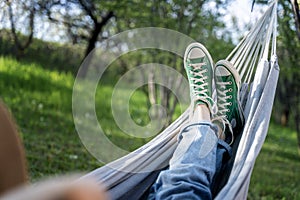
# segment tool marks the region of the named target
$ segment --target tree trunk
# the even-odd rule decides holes
[[[298,148],[298,152],[300,156],[300,114],[297,112],[295,116],[295,120],[296,128],[297,136]]]
[[[157,103],[156,100],[156,89],[154,81],[154,72],[153,70],[155,69],[151,69],[148,75],[148,95],[150,104],[153,105]]]
[[[297,1],[298,0],[291,0],[291,2],[293,10],[295,23],[297,36],[300,41],[300,18],[299,5]]]
[[[108,23],[109,19],[113,17],[114,15],[112,11],[110,11],[107,15],[102,18],[102,21],[94,24],[94,30],[93,30],[90,38],[88,41],[88,45],[85,52],[85,56],[84,56],[83,60],[93,51],[96,45],[97,40],[98,42],[98,37],[102,30],[104,26]],[[85,66],[85,67],[80,70],[78,76],[82,78],[83,78],[86,76],[90,62],[93,56],[93,54],[91,54],[90,57],[90,59],[86,61]]]
[[[288,107],[285,107],[281,115],[280,121],[282,126],[286,127],[288,124],[290,111]]]
[[[6,2],[8,6],[8,11],[11,29],[11,32],[14,40],[15,52],[16,50],[15,54],[18,61],[24,54],[25,50],[29,47],[33,40],[34,27],[34,23],[35,13],[36,11],[34,7],[30,10],[29,21],[29,35],[26,42],[24,44],[19,40],[16,28],[16,23],[14,19],[14,15],[12,7],[11,2],[7,0]]]

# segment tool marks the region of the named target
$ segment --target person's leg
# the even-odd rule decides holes
[[[214,79],[216,87],[217,97],[217,103],[218,111],[214,119],[214,123],[221,127],[219,129],[224,131],[222,133],[224,142],[229,143],[232,147],[235,152],[236,152],[239,141],[240,135],[242,133],[245,121],[242,109],[239,100],[239,93],[241,85],[240,77],[237,71],[233,65],[229,61],[225,60],[221,60],[216,63],[214,74]],[[221,157],[217,156],[217,162],[222,163],[218,166],[222,166],[215,175],[214,180],[212,186],[213,196],[217,194],[226,183],[230,175],[231,170],[234,162],[235,153],[233,152],[231,157]],[[218,151],[221,155],[224,149],[222,149]]]
[[[217,114],[217,121],[221,121],[221,125],[224,130],[224,136],[226,137],[225,141],[230,144],[232,144],[236,136],[242,133],[245,121],[243,113],[241,106],[239,102],[239,91],[241,86],[240,82],[241,82],[238,72],[230,62],[226,60],[221,60],[217,62],[214,72],[214,79],[216,84],[217,100],[218,113]]]
[[[226,149],[220,144],[218,128],[211,123],[212,108],[213,103],[212,96],[212,87],[213,65],[212,60],[208,52],[202,45],[197,43],[189,46],[186,51],[184,60],[188,78],[190,83],[190,91],[193,108],[193,112],[190,119],[190,125],[184,128],[179,137],[179,143],[169,163],[169,169],[161,172],[156,182],[151,189],[149,199],[212,199],[212,196],[210,187],[216,170],[220,169],[220,160],[222,160],[223,154],[230,154],[230,147],[225,143]]]
[[[152,189],[152,199],[212,199],[211,188],[212,181],[217,169],[220,169],[220,162],[217,162],[217,156],[221,161],[224,154],[230,154],[230,147],[224,148],[219,143],[220,141],[217,137],[217,127],[209,122],[205,121],[190,125],[183,129],[182,133],[180,135],[178,147],[176,149],[170,162],[169,169],[161,172],[157,180]]]

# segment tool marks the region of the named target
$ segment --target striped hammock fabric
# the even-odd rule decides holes
[[[269,7],[261,18],[230,54],[227,58],[234,65],[238,71],[242,80],[243,85],[240,92],[241,96],[240,100],[243,106],[246,119],[246,124],[240,138],[236,140],[233,148],[235,156],[231,161],[232,166],[226,169],[227,173],[220,182],[219,187],[214,189],[215,199],[246,199],[252,171],[256,159],[264,142],[268,129],[275,92],[279,74],[279,68],[276,55],[276,37],[277,15],[277,4],[275,0]],[[182,128],[187,124],[190,110],[188,108],[181,116],[161,133],[151,141],[138,149],[119,159],[87,174],[82,178],[92,178],[97,180],[106,186],[112,199],[145,199],[147,196],[147,192],[155,180],[159,172],[168,166],[168,162],[172,155],[177,145],[177,136]]]

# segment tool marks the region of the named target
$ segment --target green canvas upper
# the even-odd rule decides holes
[[[197,46],[196,46],[189,48],[189,52],[186,52],[187,56],[192,51],[201,51],[202,55],[201,57],[195,57],[191,58],[188,56],[185,59],[185,67],[190,85],[190,89],[191,97],[195,102],[196,106],[198,104],[206,104],[211,108],[213,104],[212,95],[212,83],[213,69],[212,67],[213,65],[209,58],[210,58],[210,55],[207,55],[203,50],[203,49]]]
[[[244,118],[239,102],[239,88],[236,79],[233,74],[233,68],[224,64],[217,64],[215,70],[215,80],[217,92],[217,103],[218,109],[217,116],[223,118],[231,126],[233,133],[230,133],[231,131],[227,124],[225,131],[225,142],[232,143],[235,136],[239,134],[242,130],[244,125]],[[217,72],[222,71],[221,74]]]

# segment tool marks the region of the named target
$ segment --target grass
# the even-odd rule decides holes
[[[0,84],[1,98],[10,109],[16,120],[25,147],[31,180],[35,180],[49,175],[67,173],[67,172],[90,171],[103,165],[89,154],[81,142],[75,129],[72,112],[72,92],[74,80],[73,74],[69,73],[45,70],[40,65],[26,62],[22,63],[10,58],[4,57],[0,57]],[[107,133],[107,137],[115,144],[124,150],[131,151],[146,143],[150,139],[136,138],[123,134],[122,132],[113,121],[113,117],[110,108],[110,103],[109,99],[113,91],[111,86],[103,86],[98,88],[96,95],[97,115],[103,129]],[[145,99],[142,93],[136,92],[130,103],[138,106],[135,108],[131,105],[131,110],[135,115],[134,119],[144,125],[148,120],[147,109],[141,109],[145,103]]]
[[[275,124],[271,124],[268,135],[264,144],[262,150],[257,159],[252,176],[248,198],[251,199],[262,199],[266,200],[277,199],[300,199],[300,195],[299,191],[300,187],[300,158],[297,149],[297,139],[296,132],[287,128],[283,128]]]
[[[54,72],[42,69],[40,65],[19,63],[13,59],[1,57],[0,60],[0,87],[2,100],[7,104],[14,116],[19,127],[26,151],[30,176],[34,180],[52,174],[64,173],[69,171],[88,170],[95,168],[100,165],[95,159],[93,159],[83,147],[78,137],[74,127],[71,109],[71,96],[74,79],[71,74]]]
[[[89,154],[82,144],[75,130],[72,113],[72,90],[74,79],[72,74],[68,73],[46,70],[41,65],[32,63],[22,63],[8,57],[0,57],[0,85],[1,97],[10,109],[14,116],[19,127],[20,132],[26,151],[30,176],[32,181],[49,176],[71,172],[86,171],[90,171],[102,165],[102,164]],[[265,143],[256,163],[252,176],[249,192],[248,199],[300,199],[299,188],[300,190],[300,160],[297,151],[296,133],[292,130],[280,127],[272,123]],[[118,146],[126,150],[130,151],[140,146],[150,139],[137,139],[123,134],[113,122],[109,99],[112,93],[112,87],[106,84],[99,87],[96,94],[97,108],[97,117],[101,120],[101,124],[109,139]],[[147,111],[143,106],[146,100],[142,93],[136,92],[130,102],[130,109],[135,121],[139,123],[144,124],[148,122]]]

